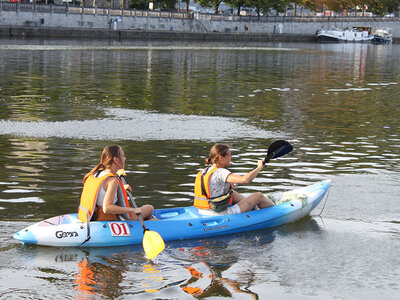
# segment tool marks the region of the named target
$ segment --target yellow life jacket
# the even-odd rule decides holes
[[[194,197],[194,206],[201,209],[212,209],[216,211],[224,211],[228,206],[232,204],[232,192],[231,187],[228,193],[217,197],[211,198],[210,193],[210,177],[218,168],[215,167],[208,172],[208,167],[203,175],[204,170],[200,170],[197,175],[195,180]]]
[[[98,192],[101,187],[103,182],[109,177],[115,175],[110,173],[105,175],[101,177],[97,177],[93,176],[93,174],[88,177],[84,183],[83,191],[82,191],[78,213],[78,217],[81,221],[85,222],[90,221],[93,216],[95,209]],[[104,214],[102,211],[98,210],[100,212],[98,218],[99,222],[101,220],[105,221],[108,220],[117,220],[116,215],[110,214]],[[121,180],[118,178],[118,179],[123,195],[125,207],[130,207],[126,191]],[[132,214],[129,214],[129,218],[132,219]]]

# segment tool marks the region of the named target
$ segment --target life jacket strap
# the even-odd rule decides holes
[[[79,204],[79,209],[83,209],[82,210],[86,211],[87,218],[86,222],[87,230],[87,237],[83,243],[82,241],[82,244],[80,245],[82,245],[88,241],[89,241],[91,237],[90,234],[90,225],[89,210],[86,208],[80,205]]]
[[[210,167],[210,166],[204,169],[206,170],[201,174],[201,186],[202,194],[206,196],[207,199],[209,195],[207,193],[204,182],[204,176],[207,174]]]

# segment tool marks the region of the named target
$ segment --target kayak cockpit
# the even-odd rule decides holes
[[[37,226],[41,227],[46,226],[50,226],[55,225],[53,226],[68,224],[76,223],[78,221],[77,214],[65,214],[67,215],[62,215],[49,218],[44,220],[37,223]]]
[[[177,220],[181,220],[199,218],[199,216],[197,208],[193,207],[167,208],[169,209],[156,209],[153,214],[157,219],[162,220],[172,219]]]

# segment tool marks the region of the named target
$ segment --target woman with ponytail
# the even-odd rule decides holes
[[[126,190],[133,191],[129,185],[123,185],[121,181],[116,175],[119,169],[124,169],[126,157],[121,147],[117,145],[111,145],[104,148],[102,153],[100,163],[93,168],[90,172],[86,174],[83,180],[84,186],[81,198],[78,217],[83,221],[90,220],[106,221],[119,220],[124,220],[128,219],[137,220],[140,213],[145,220],[151,218],[154,210],[153,206],[149,205],[145,205],[138,208],[130,207],[126,193]]]
[[[208,166],[197,174],[195,185],[195,195],[194,206],[198,207],[199,213],[206,214],[234,214],[249,211],[256,207],[260,209],[275,205],[271,201],[266,198],[261,192],[257,192],[245,197],[232,189],[232,186],[238,184],[248,184],[256,177],[263,168],[264,164],[262,160],[257,162],[257,167],[245,175],[238,175],[232,173],[225,168],[230,165],[232,157],[229,145],[217,143],[211,149],[209,156],[205,161]]]

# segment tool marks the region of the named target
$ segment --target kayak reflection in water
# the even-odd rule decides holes
[[[123,185],[122,181],[116,176],[118,170],[124,168],[126,157],[121,147],[117,145],[110,145],[103,149],[100,163],[91,170],[83,179],[84,185],[81,197],[78,218],[84,222],[88,219],[94,221],[138,220],[137,214],[141,214],[144,220],[151,218],[154,210],[153,206],[149,205],[145,205],[139,208],[135,208],[130,206],[127,195],[126,190],[132,191],[131,187],[127,184]]]
[[[200,214],[215,215],[235,214],[249,211],[257,207],[261,209],[275,205],[274,203],[265,197],[261,192],[257,192],[245,197],[231,188],[235,184],[245,184],[249,183],[257,176],[264,166],[263,160],[258,161],[255,169],[244,175],[235,175],[225,168],[230,165],[232,157],[229,145],[217,143],[211,148],[209,156],[205,161],[207,167],[199,172],[196,176],[194,194],[195,192],[194,206],[198,208]]]
[[[113,254],[116,252],[110,252],[104,251],[104,256],[99,250],[99,256],[95,255],[96,251],[85,250],[84,253],[85,257],[77,265],[78,269],[74,277],[74,286],[77,294],[74,299],[115,299],[123,295],[121,285],[128,271],[127,262],[116,255]]]

